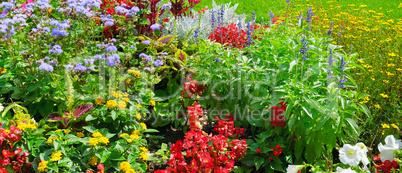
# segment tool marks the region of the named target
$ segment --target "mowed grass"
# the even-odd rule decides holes
[[[324,0],[291,0],[291,11],[297,11],[302,10],[306,11],[306,8],[301,6],[309,4],[313,5],[317,8],[329,9],[339,5],[341,6],[341,10],[347,11],[349,7],[353,4],[356,6],[367,5],[366,9],[384,13],[387,17],[395,19],[402,18],[402,8],[398,8],[402,2],[402,0],[388,0],[384,1],[376,0],[330,0],[332,1]],[[237,3],[239,4],[238,8],[236,9],[236,13],[240,14],[245,13],[243,14],[251,15],[254,10],[257,16],[257,22],[263,22],[270,18],[267,12],[272,12],[276,15],[282,15],[286,14],[287,4],[285,0],[215,0],[215,4],[223,4],[230,3],[233,5]],[[206,6],[211,7],[212,5],[212,0],[203,0],[193,8],[198,11]]]

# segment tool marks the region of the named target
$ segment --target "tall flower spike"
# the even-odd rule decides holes
[[[307,47],[308,41],[305,40],[305,35],[301,41],[303,45],[303,46],[299,51],[302,55],[303,53],[303,59],[306,60],[307,60],[305,52],[306,53],[309,49]]]
[[[333,28],[333,21],[331,21],[331,28],[330,26],[329,31],[327,31],[328,36],[331,37],[332,35],[333,30],[332,32]]]
[[[273,24],[274,22],[273,23],[274,20],[274,14],[272,12],[268,12],[268,13],[270,17],[270,20]]]
[[[252,16],[252,20],[254,24],[256,19],[256,15],[253,9]]]
[[[339,85],[340,87],[344,87],[346,86],[342,83],[346,83],[344,82],[349,81],[344,77],[344,73],[345,67],[347,64],[344,60],[343,56],[341,59],[341,60],[339,69],[341,69],[341,78],[339,82],[340,83]]]
[[[252,30],[251,28],[250,21],[248,21],[247,24],[247,33],[246,31],[247,37],[247,44],[250,46],[251,43],[253,42],[251,34]]]
[[[220,16],[220,20],[221,19],[219,23],[219,26],[222,27],[224,23],[224,12],[225,14],[223,3],[221,6]]]
[[[241,21],[241,17],[239,17],[239,21],[237,25],[239,30],[238,38],[239,37],[241,37],[241,33],[242,29],[241,31],[242,26]]]
[[[212,31],[216,30],[215,29],[215,21],[216,23],[215,15],[215,11],[213,10],[208,11],[211,13],[211,21],[210,19]]]

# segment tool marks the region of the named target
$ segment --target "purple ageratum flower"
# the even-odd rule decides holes
[[[48,64],[54,64],[57,68],[57,64],[58,65],[56,61],[52,60],[48,62],[50,63]]]
[[[94,60],[104,59],[105,58],[104,55],[98,55],[100,54],[94,56]]]
[[[152,30],[159,30],[161,27],[161,25],[156,23],[150,26],[151,31]]]
[[[143,57],[147,60],[146,61],[150,62],[151,60],[152,62],[152,56],[150,55],[146,55],[145,53],[141,53],[139,56],[140,58]]]
[[[150,40],[146,40],[141,43],[148,45],[152,42]]]
[[[116,12],[122,14],[130,12],[128,11],[130,10],[128,10],[125,8],[121,6],[116,6],[115,9]]]
[[[68,28],[70,28],[70,21],[68,20],[64,20],[61,22],[56,24],[57,27],[61,29]]]
[[[220,57],[217,57],[215,58],[216,62],[220,63],[222,61],[218,58]]]
[[[50,46],[49,54],[59,54],[63,53],[63,50],[62,50],[60,45],[56,45],[54,46]]]
[[[151,71],[150,67],[145,67],[144,70]]]
[[[108,20],[105,22],[105,26],[113,26],[114,25],[114,21],[112,20]]]
[[[106,60],[108,67],[114,66],[119,64],[117,63],[120,63],[120,58],[117,54],[113,54],[113,55],[106,57]]]
[[[118,41],[114,38],[111,39],[112,42],[115,42]]]
[[[173,8],[172,7],[172,3],[170,2],[167,3],[162,5],[162,9],[166,9],[165,10]]]
[[[126,15],[129,16],[136,15],[136,13],[137,13],[141,10],[136,6],[135,6],[131,8]]]
[[[160,53],[160,55],[168,55],[168,53],[167,52],[164,52]]]
[[[87,70],[87,67],[83,66],[82,63],[78,63],[73,70],[76,71],[82,71],[82,72]]]
[[[132,49],[136,47],[133,45],[132,46],[128,47]]]
[[[50,28],[48,27],[43,27],[41,31],[43,33],[49,33],[50,32]]]
[[[72,64],[66,64],[68,65],[64,65],[66,71],[68,71],[75,66],[71,65]]]
[[[87,64],[93,65],[93,64],[95,60],[96,59],[84,59],[85,65],[89,65]]]
[[[42,61],[42,62],[38,69],[40,70],[44,70],[50,72],[54,71],[54,70],[53,66],[46,63]]]
[[[161,66],[165,63],[164,62],[160,60],[156,60],[155,62],[154,60],[154,65],[157,67]]]
[[[106,52],[112,52],[117,51],[117,47],[112,44],[112,45],[107,46],[106,48]]]
[[[62,36],[66,37],[67,35],[68,37],[68,34],[65,30],[56,28],[52,28],[52,30],[51,35],[55,37]]]

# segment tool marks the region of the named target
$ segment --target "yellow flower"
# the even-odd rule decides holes
[[[134,169],[131,168],[127,170],[126,171],[125,173],[135,173]]]
[[[63,131],[61,129],[57,129],[55,132],[55,133]]]
[[[140,123],[140,126],[145,130],[147,130],[147,127],[145,123]]]
[[[130,136],[126,133],[122,133],[120,136],[121,138],[125,138],[125,136]]]
[[[388,55],[392,57],[394,57],[398,55],[394,53],[393,53],[389,53]]]
[[[118,107],[119,109],[123,109],[127,107],[127,105],[125,101],[119,101],[118,103]]]
[[[398,8],[402,8],[402,3],[400,3],[398,7]]]
[[[140,154],[140,158],[142,158],[144,160],[148,160],[149,158],[148,154],[146,153],[148,152],[141,152]]]
[[[381,106],[377,104],[373,106],[377,107],[375,108],[381,109]]]
[[[128,85],[131,83],[131,80],[132,82],[131,78],[127,78],[125,82],[127,86]]]
[[[123,98],[123,99],[125,102],[129,102],[130,100],[130,99],[126,97],[127,98]]]
[[[38,166],[38,171],[43,172],[47,172],[46,168],[47,168],[48,161],[41,161]]]
[[[141,72],[138,70],[133,70],[129,69],[128,72],[129,73],[138,79],[138,78],[142,78],[139,76],[141,76]]]
[[[155,106],[155,101],[151,100],[149,101],[151,105],[151,106]]]
[[[66,129],[64,130],[63,130],[65,134],[69,134],[71,131],[72,130]]]
[[[96,106],[97,105],[100,105],[106,102],[104,98],[102,97],[98,97],[95,101]]]
[[[139,130],[135,130],[131,133],[134,135],[139,135],[140,133],[140,131]]]
[[[92,137],[97,138],[98,137],[102,137],[103,135],[99,132],[94,132],[92,135]]]
[[[117,104],[115,100],[109,100],[108,102],[107,100],[106,106],[109,108],[113,108],[117,106]]]
[[[76,136],[80,138],[85,137],[85,136],[82,132],[78,132],[77,131]]]
[[[130,139],[133,141],[139,139],[139,136],[134,134],[132,134],[131,136],[130,134]]]
[[[35,123],[28,123],[26,127],[28,129],[37,129],[37,127]]]
[[[139,104],[136,104],[137,109],[143,107]]]
[[[105,137],[100,137],[102,138],[99,138],[98,142],[104,144],[104,145],[108,145],[109,141],[109,139]]]
[[[59,161],[62,157],[61,158],[62,154],[60,151],[57,151],[52,153],[50,161]]]
[[[391,127],[387,124],[381,124],[382,128],[389,128]]]
[[[125,161],[123,161],[122,163],[121,161],[119,168],[120,170],[125,172],[131,168],[131,166],[129,162]]]
[[[56,140],[60,140],[56,137],[50,137],[47,141],[46,143],[51,143]]]
[[[96,146],[98,143],[98,139],[96,138],[90,138],[88,142],[88,145],[91,146]]]
[[[398,128],[396,124],[391,124],[392,127],[396,129],[398,129]]]
[[[0,74],[3,74],[7,72],[8,71],[4,68],[0,68]]]
[[[389,98],[389,96],[385,94],[379,94],[384,98]]]
[[[136,118],[139,120],[141,120],[141,114],[140,113],[136,113]]]
[[[97,157],[91,157],[89,160],[89,164],[93,166],[97,165],[98,159]]]
[[[17,128],[21,130],[25,130],[27,128],[27,124],[23,123],[21,123],[17,125]]]
[[[140,151],[141,150],[144,152],[148,152],[148,149],[145,147],[140,147]]]

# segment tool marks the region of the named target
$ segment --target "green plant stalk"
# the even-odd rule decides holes
[[[55,77],[53,72],[50,73],[53,80],[57,85],[61,92],[65,98],[67,101],[68,99],[68,98],[63,91],[59,83],[59,82],[56,81],[56,77]]]

